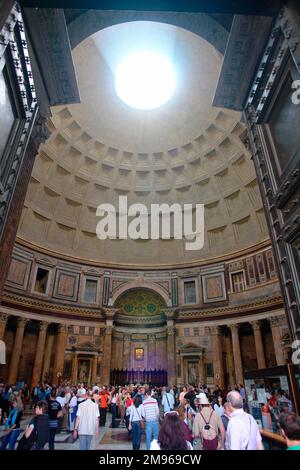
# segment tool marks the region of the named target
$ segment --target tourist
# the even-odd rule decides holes
[[[199,402],[201,409],[196,415],[193,425],[193,436],[197,443],[197,449],[212,450],[223,449],[224,447],[225,432],[224,427],[222,421],[220,417],[212,408],[205,394],[201,393],[199,396]]]
[[[185,396],[187,393],[187,388],[185,385],[182,389],[182,391],[180,393],[179,398],[179,402],[181,405],[184,404],[183,401],[185,397]]]
[[[195,411],[197,411],[197,408],[195,402],[196,397],[195,388],[193,386],[189,386],[188,388],[188,392],[186,393],[185,398],[189,401],[190,405],[194,410]]]
[[[177,410],[180,418],[182,427],[183,427],[185,439],[189,442],[192,442],[193,439],[191,430],[189,426],[187,421],[186,410],[185,405],[180,405]]]
[[[92,396],[92,392],[91,391],[85,394],[85,401],[81,402],[78,407],[73,435],[75,440],[79,435],[80,450],[89,450],[90,448],[93,437],[99,435],[99,407],[91,400]]]
[[[219,394],[213,401],[213,408],[216,413],[221,417],[224,413],[223,400],[221,395]]]
[[[240,393],[236,391],[232,391],[227,394],[228,409],[230,413],[230,420],[228,423],[225,446],[227,450],[262,450],[264,449],[261,436],[255,419],[249,414],[244,411],[243,406],[243,399]]]
[[[226,432],[230,418],[229,403],[226,401],[224,405],[224,412],[221,416],[221,420],[222,420],[225,431]]]
[[[120,426],[124,426],[125,424],[125,408],[126,394],[126,390],[123,388],[119,394],[118,403],[119,410],[120,416]]]
[[[142,422],[143,418],[142,399],[141,395],[136,395],[134,399],[134,402],[131,408],[130,414],[129,425],[129,430],[132,430],[132,444],[133,450],[140,450],[141,432]]]
[[[17,439],[21,431],[20,423],[22,416],[22,409],[20,409],[20,402],[16,396],[12,400],[12,408],[9,414],[8,418],[6,418],[5,427],[5,433],[2,439],[1,446],[0,450],[5,450],[8,444],[10,450],[14,450]]]
[[[106,387],[102,387],[104,388],[100,391],[99,398],[100,420],[100,427],[105,426],[106,422],[106,416],[109,403],[110,395]]]
[[[190,442],[186,440],[186,439],[183,427],[177,411],[173,411],[165,413],[164,419],[159,432],[158,439],[151,442],[150,450],[192,450],[193,448]]]
[[[118,412],[118,403],[119,395],[117,392],[117,390],[113,387],[111,391],[111,397],[110,401],[112,417],[111,427],[114,428],[118,427],[117,426],[117,421],[116,423]]]
[[[147,450],[149,450],[151,445],[151,441],[158,438],[159,424],[159,409],[158,404],[156,399],[151,396],[151,389],[146,390],[145,398],[142,405],[145,422],[146,444]]]
[[[295,414],[296,413],[290,412],[282,413],[279,418],[279,423],[282,434],[286,441],[287,446],[287,450],[300,450],[300,417]]]
[[[73,432],[75,424],[76,416],[78,407],[77,402],[78,404],[76,393],[76,389],[72,389],[71,392],[71,398],[68,405],[69,411],[69,426],[70,432]]]
[[[126,426],[128,433],[128,439],[130,439],[131,433],[133,431],[129,430],[130,415],[131,409],[131,408],[133,404],[133,400],[129,391],[128,391],[126,395],[125,406],[125,420]]]
[[[171,393],[170,388],[171,387],[167,387],[162,399],[162,405],[164,414],[169,411],[171,411],[175,408],[174,407],[175,402],[173,393]]]
[[[59,421],[58,421],[62,416],[62,408],[60,404],[56,399],[56,388],[53,388],[50,393],[50,395],[48,403],[48,413],[50,422],[49,443],[49,448],[50,450],[54,450],[55,435],[58,429]]]
[[[27,426],[25,431],[18,445],[17,450],[29,450],[31,449],[40,450],[44,449],[45,444],[49,441],[49,432],[50,430],[49,417],[47,413],[48,409],[48,403],[45,401],[40,401],[36,404],[35,411],[35,416],[30,422]]]

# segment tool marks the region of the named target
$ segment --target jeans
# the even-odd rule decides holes
[[[105,426],[106,420],[107,408],[100,408],[100,426]]]
[[[114,404],[111,404],[112,420],[112,425],[111,423],[112,428],[118,427],[117,426],[116,420],[117,416],[117,405],[113,403]]]
[[[90,448],[93,437],[93,435],[79,435],[79,438],[80,450],[89,450]]]
[[[146,445],[148,451],[150,448],[152,439],[158,439],[159,425],[158,421],[148,421],[150,422],[146,422],[145,430],[146,436]]]
[[[134,421],[136,422],[132,422],[132,442],[133,450],[138,450],[140,449],[141,433],[141,426],[140,421]]]
[[[4,435],[2,438],[1,447],[0,449],[4,451],[9,443],[9,448],[10,450],[14,450],[17,439],[21,431],[21,429],[13,429],[15,430],[11,431],[9,435]]]
[[[49,433],[49,450],[54,450],[54,447],[55,435],[57,431],[57,428],[50,428]]]

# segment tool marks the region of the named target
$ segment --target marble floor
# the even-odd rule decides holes
[[[132,450],[132,444],[130,439],[128,439],[128,433],[126,428],[124,427],[111,428],[111,414],[107,413],[106,427],[100,427],[99,435],[93,438],[91,446],[91,450]],[[72,433],[62,431],[62,432],[56,434],[55,441],[55,450],[79,450],[79,440],[74,441],[73,438]],[[26,411],[23,419],[21,422],[21,428],[24,429],[33,416],[30,411]],[[145,440],[145,436],[143,433],[141,441],[141,450],[146,450]],[[4,425],[0,427],[0,437],[2,437],[4,433]],[[23,433],[21,433],[18,440],[22,437]],[[44,449],[48,449],[48,445],[46,445]]]

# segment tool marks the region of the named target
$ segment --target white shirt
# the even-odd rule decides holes
[[[75,396],[73,396],[70,401],[69,403],[69,407],[73,407],[77,406],[77,397]]]
[[[160,446],[157,440],[155,439],[153,439],[151,443],[150,450],[161,450]],[[186,441],[187,445],[187,450],[193,450],[193,448],[190,442]]]
[[[239,409],[234,411],[231,415],[226,432],[225,447],[228,450],[258,450],[258,445],[262,439],[256,422],[252,416],[247,413],[242,409]]]
[[[215,403],[214,406],[214,411],[221,417],[224,413],[224,409],[223,405],[219,406],[219,405]]]
[[[57,400],[60,404],[62,408],[63,408],[66,403],[65,397],[60,397],[59,395],[56,399],[56,402]]]
[[[165,393],[163,396],[162,403],[163,409],[165,414],[168,411],[173,410],[175,402],[174,401],[174,396],[170,393]]]
[[[78,409],[76,416],[80,417],[79,422],[78,431],[79,435],[95,435],[97,427],[97,422],[99,415],[99,406],[90,399],[87,400],[79,404]]]

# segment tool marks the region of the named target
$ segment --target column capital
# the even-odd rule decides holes
[[[167,328],[167,332],[168,336],[175,336],[175,329],[173,325],[168,325]]]
[[[17,324],[18,328],[21,327],[21,328],[24,327],[25,329],[26,324],[29,320],[29,319],[21,317],[18,317],[17,320]]]
[[[279,318],[277,317],[270,317],[269,319],[268,317],[268,321],[270,322],[271,327],[275,327],[279,326]]]
[[[231,332],[236,333],[238,333],[240,325],[236,323],[237,324],[230,324],[228,325],[231,330]]]
[[[9,315],[5,313],[0,313],[0,322],[2,323],[6,323],[10,315]]]
[[[131,341],[131,335],[129,334],[124,334],[123,339],[123,341]]]
[[[67,325],[63,324],[58,324],[58,333],[60,334],[67,333]]]
[[[253,331],[260,331],[261,327],[261,322],[258,320],[253,320],[255,321],[251,321],[249,322],[252,327]]]
[[[113,320],[118,310],[119,309],[111,307],[107,307],[103,309],[106,320]]]
[[[209,327],[210,334],[213,335],[220,335],[221,333],[221,327],[219,326],[213,326]]]
[[[149,337],[148,338],[149,342],[153,342],[152,343],[156,341],[156,337],[155,334],[151,334],[147,336]]]
[[[163,312],[165,315],[168,321],[169,320],[174,320],[177,312],[177,308],[176,308],[168,307],[170,308],[166,308]]]
[[[39,330],[42,331],[46,331],[50,323],[46,321],[40,321],[39,324]]]

